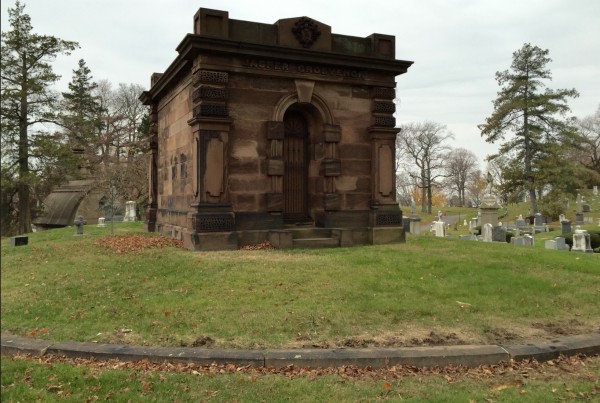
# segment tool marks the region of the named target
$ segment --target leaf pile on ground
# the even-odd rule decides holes
[[[240,248],[242,250],[264,250],[275,249],[275,247],[268,241],[264,241],[264,242],[252,245],[247,245]]]
[[[130,370],[147,372],[185,373],[195,375],[220,375],[242,373],[252,377],[268,375],[277,375],[289,378],[306,377],[311,379],[320,376],[338,376],[344,380],[359,379],[388,380],[418,376],[441,376],[450,384],[464,377],[474,379],[487,379],[497,377],[511,377],[515,386],[520,386],[530,377],[545,376],[549,373],[564,372],[572,374],[578,374],[583,378],[595,380],[596,376],[587,369],[586,360],[597,361],[600,357],[597,355],[589,357],[582,354],[571,356],[560,356],[555,359],[543,362],[532,359],[504,361],[494,365],[483,365],[473,368],[461,365],[454,366],[422,368],[408,365],[396,365],[384,368],[374,369],[370,367],[346,366],[310,369],[291,365],[280,368],[266,367],[241,366],[232,364],[219,364],[203,365],[191,363],[137,361],[121,361],[117,359],[101,360],[94,358],[70,358],[58,355],[45,355],[41,357],[27,354],[14,355],[12,360],[33,360],[45,365],[52,365],[56,363],[67,363],[80,367],[84,366],[98,370]]]
[[[175,247],[183,248],[183,241],[172,239],[161,236],[152,236],[136,234],[127,234],[125,235],[119,235],[102,237],[95,241],[95,244],[108,249],[118,254],[140,251],[140,250],[152,248]]]

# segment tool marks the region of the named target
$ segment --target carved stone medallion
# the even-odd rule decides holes
[[[305,48],[310,48],[317,40],[320,36],[322,32],[318,29],[318,25],[314,21],[307,17],[301,17],[294,25],[292,31],[299,43]]]

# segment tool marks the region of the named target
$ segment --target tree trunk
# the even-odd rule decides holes
[[[19,177],[18,190],[18,221],[17,234],[23,234],[31,232],[30,200],[29,175],[29,168],[28,161],[29,157],[27,125],[28,107],[28,102],[25,90],[23,90],[23,94],[20,101],[19,139],[18,150],[18,173]]]

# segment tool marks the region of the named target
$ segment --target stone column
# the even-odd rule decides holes
[[[147,218],[145,222],[145,230],[151,232],[156,232],[156,227],[158,207],[158,201],[157,199],[158,191],[158,117],[157,104],[153,102],[150,109],[149,120],[150,123],[149,132],[148,170],[149,174],[148,178],[149,194],[149,200],[147,212]]]

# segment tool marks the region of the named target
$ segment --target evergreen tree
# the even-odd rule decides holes
[[[52,36],[34,34],[29,15],[24,13],[24,5],[17,1],[14,8],[8,10],[10,30],[2,33],[0,66],[1,74],[1,109],[2,167],[3,171],[12,172],[17,202],[12,205],[17,209],[18,223],[16,232],[20,234],[31,232],[31,189],[37,179],[34,170],[36,162],[34,153],[36,146],[35,124],[45,122],[53,123],[57,122],[58,96],[49,87],[61,77],[54,73],[50,63],[60,54],[68,54],[79,46],[76,42],[62,40]],[[9,176],[2,174],[3,180]]]
[[[479,128],[483,137],[489,142],[504,141],[499,148],[499,154],[509,156],[517,164],[523,163],[521,178],[523,186],[529,195],[532,213],[538,212],[536,191],[544,187],[542,180],[547,179],[538,168],[553,155],[553,145],[557,145],[572,132],[567,120],[562,118],[570,110],[567,104],[567,98],[579,96],[575,89],[552,90],[545,87],[544,80],[551,80],[551,73],[547,66],[551,60],[548,56],[549,51],[525,43],[522,48],[514,53],[510,70],[496,72],[496,79],[501,88],[494,103],[494,111]],[[506,139],[509,134],[513,135]]]
[[[64,112],[61,118],[61,124],[67,131],[67,135],[73,146],[86,148],[95,154],[95,145],[98,133],[102,128],[103,123],[101,118],[102,108],[98,96],[94,95],[94,91],[97,87],[96,83],[92,81],[91,71],[86,65],[82,58],[78,63],[78,69],[73,71],[72,81],[68,85],[69,91],[62,93],[64,101]]]

